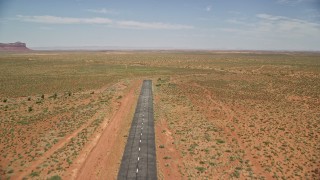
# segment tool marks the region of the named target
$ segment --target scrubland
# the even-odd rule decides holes
[[[20,177],[41,179],[62,177],[72,170],[73,164],[97,135],[102,132],[122,104],[121,101],[136,80],[149,79],[153,80],[157,154],[157,163],[159,179],[225,179],[233,178],[248,179],[320,179],[320,147],[319,143],[320,125],[320,54],[298,52],[236,52],[142,51],[114,52],[61,52],[5,53],[0,54],[0,178],[13,178]]]

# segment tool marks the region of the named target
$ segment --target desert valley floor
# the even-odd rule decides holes
[[[0,53],[0,179],[116,179],[143,80],[150,79],[153,83],[155,136],[158,179],[320,179],[320,54],[309,52],[267,52],[170,51],[111,51],[89,52],[70,52],[32,51],[27,53]]]

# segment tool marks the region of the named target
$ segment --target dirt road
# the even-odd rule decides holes
[[[97,139],[95,144],[91,151],[86,154],[80,155],[78,162],[79,166],[73,169],[72,174],[66,177],[70,179],[113,179],[116,177],[118,168],[119,168],[122,154],[124,147],[125,142],[123,137],[127,132],[130,124],[130,120],[128,121],[130,113],[134,108],[136,100],[135,95],[135,90],[140,86],[140,81],[136,81],[126,96],[122,98],[120,107],[116,113],[111,118],[109,123],[101,135],[99,139]]]

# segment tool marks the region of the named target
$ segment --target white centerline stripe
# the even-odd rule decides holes
[[[138,173],[138,169],[137,167],[136,173]]]

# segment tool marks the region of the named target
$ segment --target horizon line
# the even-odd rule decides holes
[[[27,47],[30,49],[36,51],[89,51],[109,51],[107,50],[115,51],[120,50],[120,51],[124,50],[135,51],[135,50],[140,51],[156,50],[163,51],[261,51],[288,52],[320,52],[320,49],[316,50],[317,49],[264,49],[234,48],[198,48],[176,47],[146,47],[116,46],[35,46],[31,47]]]

